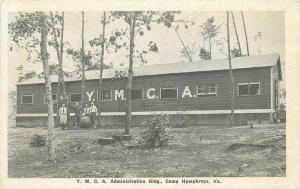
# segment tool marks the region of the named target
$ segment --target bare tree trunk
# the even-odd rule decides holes
[[[81,94],[81,104],[83,107],[83,100],[85,92],[85,58],[84,43],[84,12],[82,12],[82,37],[81,35],[82,39],[82,46],[81,50],[82,66],[81,70],[82,74],[82,79]]]
[[[68,124],[70,124],[70,100],[68,96],[67,95],[65,82],[64,77],[63,62],[63,58],[64,40],[64,11],[62,11],[62,25],[61,34],[60,49],[60,53],[61,61],[59,65],[60,73],[61,84],[63,96],[64,101],[66,104],[68,115]]]
[[[103,17],[103,21],[102,36],[101,53],[101,57],[99,71],[100,73],[99,78],[98,95],[98,126],[101,126],[101,107],[102,91],[103,93],[102,86],[103,69],[104,65],[104,58],[105,40],[105,36],[106,18],[106,13],[104,10]]]
[[[244,18],[243,11],[241,11],[242,18],[244,30],[246,43],[247,51],[247,56],[249,56],[249,47],[248,38],[246,30],[245,22]]]
[[[231,10],[231,14],[234,28],[237,41],[239,50],[240,57],[242,54],[242,52],[240,43],[239,36],[237,31],[235,19],[232,11]]]
[[[61,83],[63,89],[64,99],[66,99],[66,93],[64,83],[63,75],[62,60],[62,46],[61,47],[59,46],[56,29],[55,27],[55,23],[53,14],[50,10],[50,14],[52,25],[54,39],[56,52],[58,60],[59,68],[57,87],[56,100],[57,98],[56,111],[56,124],[59,125],[59,117],[58,112],[60,105],[60,91]],[[63,30],[62,28],[61,45],[62,45],[63,37]]]
[[[59,115],[60,99],[60,88],[61,80],[60,76],[59,76],[57,84],[57,88],[56,99],[56,126],[59,126]]]
[[[44,76],[45,78],[46,93],[48,108],[48,137],[47,139],[48,159],[52,161],[56,159],[56,155],[55,150],[56,146],[55,143],[54,122],[53,109],[52,92],[49,67],[48,61],[47,42],[47,28],[45,14],[41,13],[42,18],[44,19],[43,21],[43,25],[41,28],[41,41],[40,46],[41,50],[41,54],[43,65]]]
[[[132,89],[133,71],[133,59],[134,47],[135,29],[135,22],[136,22],[135,18],[135,14],[133,11],[131,15],[130,28],[130,48],[129,59],[128,78],[127,91],[126,89],[127,94],[126,99],[127,104],[126,113],[126,120],[125,131],[125,135],[129,135],[130,133],[131,122],[132,116],[132,112],[131,93]]]
[[[189,52],[188,51],[185,45],[178,32],[175,28],[173,28],[175,31],[177,35],[177,36],[179,39],[185,51],[187,56],[188,56],[189,61],[192,62],[192,59]]]
[[[62,87],[63,95],[65,99],[69,99],[67,97],[65,82],[64,78],[63,63],[63,54],[64,42],[63,44],[64,38],[64,13],[62,10],[62,25],[61,38],[60,51],[61,49],[60,55],[61,53],[61,62],[60,67],[61,79],[61,83]],[[69,104],[68,100],[67,101],[68,106]]]
[[[231,54],[230,45],[230,39],[229,22],[229,11],[226,11],[227,15],[227,36],[228,52],[228,58],[230,73],[231,84],[232,90],[232,105],[230,117],[230,123],[232,127],[234,123],[234,114],[235,98],[234,81],[232,67],[231,60],[231,56],[230,52]]]
[[[209,60],[213,59],[212,58],[212,47],[211,38],[209,38],[209,57],[210,55]]]

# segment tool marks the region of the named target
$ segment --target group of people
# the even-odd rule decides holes
[[[76,123],[77,126],[80,126],[80,120],[84,117],[88,117],[90,120],[92,126],[95,127],[96,119],[98,115],[98,110],[94,102],[91,102],[89,106],[89,104],[85,104],[83,108],[79,103],[80,102],[76,102],[75,106],[69,106],[73,111],[75,114],[75,122],[73,119],[73,125],[74,127]],[[61,107],[59,109],[59,124],[63,130],[69,127],[69,111],[65,104],[63,103]]]

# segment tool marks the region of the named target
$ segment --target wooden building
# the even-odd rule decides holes
[[[179,114],[187,114],[194,125],[224,124],[228,124],[229,116],[232,104],[231,96],[232,92],[228,60],[226,59],[217,59],[203,62],[163,64],[154,64],[134,67],[134,75],[132,96],[133,124],[139,125],[144,118],[152,114],[165,113],[175,117]],[[269,55],[254,56],[233,58],[232,63],[234,79],[235,95],[235,116],[236,124],[245,124],[250,121],[269,122],[274,120],[274,113],[279,107],[279,82],[282,78],[281,73],[280,56],[277,54],[267,54]],[[46,125],[47,121],[47,107],[45,93],[45,85],[43,79],[33,78],[17,84],[17,125]],[[101,104],[103,124],[108,125],[123,125],[125,122],[125,104],[126,94],[125,90],[127,81],[126,72],[119,69],[106,69],[103,74],[103,92]],[[81,97],[81,82],[79,77],[66,78],[66,89],[72,104],[79,101],[83,98],[84,102],[94,101],[97,105],[98,74],[97,71],[87,71],[86,76],[86,94]],[[53,97],[55,103],[56,97],[57,76],[52,76]]]

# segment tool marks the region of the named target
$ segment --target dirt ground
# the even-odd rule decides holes
[[[256,125],[252,130],[249,126],[233,127],[203,127],[171,128],[170,133],[176,138],[168,147],[152,149],[128,149],[125,142],[102,146],[97,143],[97,139],[103,137],[110,137],[114,134],[121,134],[124,128],[110,128],[79,130],[64,130],[56,129],[57,149],[57,162],[53,162],[47,161],[47,147],[30,147],[30,139],[33,134],[47,134],[46,128],[19,128],[13,127],[9,128],[9,132],[8,143],[9,147],[8,158],[8,177],[93,177],[97,178],[102,177],[209,177],[214,176],[218,177],[225,176],[285,176],[286,153],[285,142],[285,124],[273,124],[271,125]],[[135,141],[139,139],[139,134],[143,129],[134,126],[131,131]],[[74,154],[70,147],[74,144],[83,144],[83,151]]]

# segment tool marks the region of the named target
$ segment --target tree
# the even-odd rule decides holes
[[[130,135],[130,129],[132,116],[131,114],[132,110],[131,93],[132,89],[133,73],[134,53],[139,51],[135,49],[135,43],[136,33],[143,37],[144,29],[151,30],[150,23],[163,23],[166,27],[171,28],[172,24],[175,20],[174,14],[179,12],[165,12],[145,11],[147,12],[141,11],[115,11],[111,13],[114,19],[124,19],[125,23],[127,23],[129,28],[129,61],[127,77],[128,83],[127,81],[126,94],[126,122],[124,135]],[[149,41],[149,51],[158,52],[158,48],[155,42]],[[110,42],[116,45],[117,49],[123,47],[117,44],[116,43],[116,37],[110,36]],[[142,56],[148,52],[143,51],[136,57],[141,59],[142,62],[146,62]],[[122,35],[122,33],[118,32],[118,35]]]
[[[102,91],[102,81],[104,65],[104,53],[105,43],[104,45],[105,38],[106,20],[106,14],[105,10],[103,14],[102,31],[102,38],[101,51],[101,55],[99,71],[99,80],[98,101],[98,123],[99,127],[101,125],[100,120],[101,122],[101,107]]]
[[[215,20],[214,16],[207,19],[207,21],[203,24],[199,26],[202,28],[201,35],[202,35],[204,40],[204,45],[206,40],[208,41],[209,49],[209,59],[213,58],[212,57],[212,51],[213,39],[216,37],[220,30],[220,25],[218,25],[214,24]],[[204,47],[205,51],[206,50],[205,48],[205,44]]]
[[[83,105],[83,99],[85,92],[85,66],[86,62],[85,64],[86,58],[85,58],[84,41],[84,22],[85,24],[84,19],[84,13],[82,10],[82,32],[81,36],[82,42],[81,40],[82,45],[81,50],[81,70],[82,78],[81,95],[81,105]]]
[[[48,19],[44,12],[33,12],[31,13],[19,13],[19,14],[14,23],[9,24],[9,32],[12,37],[13,41],[21,48],[34,49],[39,53],[39,57],[43,64],[43,75],[45,80],[45,84],[46,96],[48,104],[48,135],[47,139],[48,159],[51,160],[55,160],[56,158],[55,148],[56,144],[55,144],[54,121],[53,110],[52,91],[50,75],[50,69],[48,61],[48,53],[47,48],[48,40],[47,38],[49,30],[50,23]],[[24,41],[29,41],[24,47]],[[39,44],[40,50],[36,50]],[[40,35],[40,39],[37,38],[38,35]]]
[[[199,56],[201,60],[210,60],[211,59],[210,54],[210,53],[203,48],[201,48],[200,51]]]
[[[231,50],[231,54],[232,58],[244,56],[240,54],[240,50],[236,48],[235,48]]]
[[[226,11],[227,17],[227,36],[228,52],[228,60],[230,73],[230,77],[232,90],[232,105],[230,117],[230,123],[232,127],[234,123],[234,117],[235,101],[235,96],[234,81],[232,67],[231,62],[231,58],[230,41],[230,37],[229,20],[229,11]]]
[[[246,28],[244,17],[243,11],[241,11],[241,13],[243,24],[244,31],[246,43],[247,51],[247,56],[249,56],[249,46],[247,33]]]
[[[190,62],[192,62],[191,52],[192,50],[187,47],[186,46],[183,41],[178,32],[178,28],[174,28],[175,32],[176,32],[177,36],[179,39],[183,47],[183,52],[182,50],[181,54],[184,53],[185,57],[187,57]]]
[[[58,113],[60,105],[60,98],[61,94],[60,89],[62,86],[63,96],[64,101],[67,101],[67,106],[69,110],[69,104],[67,95],[66,90],[64,78],[63,63],[63,44],[64,24],[64,13],[63,11],[61,16],[57,15],[54,17],[52,12],[50,12],[52,30],[54,41],[53,40],[53,45],[56,51],[58,62],[58,73],[57,92],[57,96],[56,94],[57,100],[57,104],[56,109],[57,115],[56,124],[59,125],[59,117]],[[57,27],[56,29],[56,23],[57,23],[60,22],[61,27],[60,31]],[[60,33],[60,38],[61,40],[59,45],[58,41],[58,36]],[[54,19],[56,18],[57,20]]]
[[[236,24],[234,16],[233,11],[231,11],[231,15],[233,23],[235,34],[238,46],[238,48],[239,52],[237,54],[236,52],[236,57],[237,55],[242,56],[242,52],[240,43],[239,36],[237,31]]]
[[[98,63],[94,64],[97,65],[97,69],[99,70],[99,75],[98,94],[98,126],[101,126],[101,103],[103,90],[102,88],[103,70],[111,67],[108,67],[110,66],[104,64],[104,59],[105,49],[109,48],[108,47],[105,36],[106,26],[106,25],[110,22],[106,21],[106,11],[104,11],[103,14],[103,20],[101,21],[102,27],[102,33],[99,38],[94,38],[94,39],[89,41],[90,45],[93,47],[101,46],[100,54],[96,49],[96,52],[93,57],[97,59],[100,55],[99,61],[97,60],[100,63],[96,64]]]

